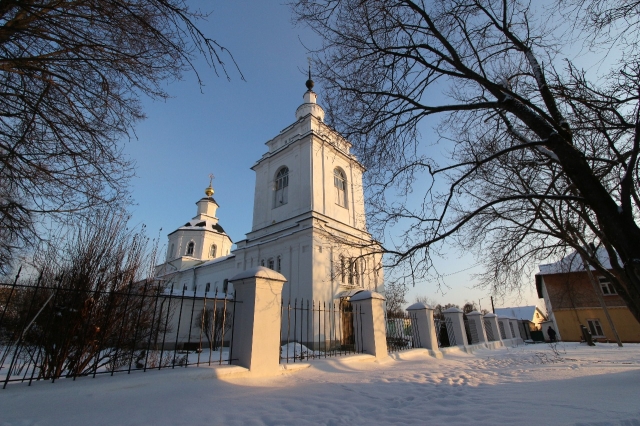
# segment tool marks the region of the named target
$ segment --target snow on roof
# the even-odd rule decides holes
[[[577,252],[573,252],[557,262],[548,264],[543,264],[539,265],[539,271],[538,275],[554,274],[561,273],[584,271],[583,261]],[[598,260],[604,268],[609,269],[611,268],[608,255],[606,251],[602,246],[596,250],[596,256]],[[595,269],[590,266],[591,271]]]
[[[237,274],[230,279],[229,280],[230,282],[239,281],[244,279],[256,277],[259,278],[263,278],[278,281],[286,282],[287,280],[283,275],[269,268],[262,266],[258,266],[246,270]]]
[[[495,309],[495,314],[502,317],[508,317],[518,319],[525,319],[531,321],[533,320],[536,308],[535,304],[530,306],[498,308]]]
[[[178,231],[183,230],[199,230],[203,229],[213,231],[225,235],[227,235],[223,228],[216,222],[207,219],[203,220],[196,219],[192,219],[174,231],[168,234],[170,235]]]

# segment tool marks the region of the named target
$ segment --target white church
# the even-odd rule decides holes
[[[229,278],[250,268],[262,265],[280,273],[288,279],[283,288],[283,300],[311,300],[328,302],[347,299],[360,290],[383,291],[383,273],[379,246],[366,229],[362,175],[364,168],[350,152],[351,144],[333,129],[324,123],[324,109],[316,103],[317,95],[312,91],[313,81],[309,78],[303,104],[297,108],[295,121],[266,143],[268,150],[252,167],[256,174],[252,229],[244,239],[233,244],[216,217],[218,205],[213,197],[214,191],[211,185],[205,190],[205,197],[196,202],[197,212],[193,218],[168,235],[167,257],[164,263],[156,267],[156,278],[164,282],[167,289],[187,293],[229,294],[233,291]]]

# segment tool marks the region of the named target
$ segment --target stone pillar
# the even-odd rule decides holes
[[[509,340],[513,338],[509,324],[509,318],[505,317],[498,317],[498,320],[501,325],[502,323],[503,328],[505,332],[505,340]]]
[[[442,354],[439,349],[438,342],[433,315],[433,308],[423,303],[418,302],[408,307],[407,310],[411,316],[415,318],[418,334],[420,341],[420,347],[430,350],[429,353],[437,358],[441,358]]]
[[[521,338],[518,322],[518,320],[513,318],[510,318],[509,321],[513,329],[514,338],[522,340],[522,336]]]
[[[463,311],[458,308],[452,307],[442,312],[446,321],[450,318],[453,328],[453,330],[456,342],[456,346],[467,346],[470,344],[467,340],[466,333],[464,325],[463,316]]]
[[[491,333],[487,329],[487,335],[492,334],[493,338],[492,342],[493,341],[501,342],[502,340],[499,327],[497,315],[492,313],[484,315],[484,321],[488,323],[491,328]],[[489,339],[489,336],[486,337]]]
[[[373,355],[377,358],[383,358],[388,356],[386,340],[386,333],[384,307],[385,298],[381,294],[366,290],[358,293],[351,297],[350,301],[353,306],[354,324],[356,347],[357,351],[362,351],[365,353]]]
[[[279,370],[280,352],[280,341],[282,288],[286,279],[283,275],[265,267],[258,266],[239,273],[229,280],[234,285],[236,301],[240,302],[235,304],[234,340],[232,350],[238,364],[249,369],[251,373],[264,374],[273,374]]]
[[[487,337],[484,329],[483,322],[483,317],[481,313],[477,311],[473,311],[467,314],[467,318],[468,318],[472,336],[474,335],[473,327],[475,327],[475,331],[478,337],[478,342],[472,342],[475,344],[487,344]]]

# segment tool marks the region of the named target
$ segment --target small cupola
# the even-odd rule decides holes
[[[197,215],[193,219],[201,220],[212,219],[216,219],[216,211],[219,206],[216,202],[213,197],[214,191],[212,184],[213,175],[210,175],[210,181],[209,185],[205,190],[205,197],[196,202],[197,208]]]
[[[305,84],[306,84],[307,90],[303,95],[304,103],[297,108],[296,113],[296,119],[300,119],[310,114],[317,118],[321,121],[324,121],[325,112],[321,106],[316,103],[317,99],[317,94],[311,90],[314,86],[314,82],[311,78],[311,72],[309,66],[309,77]]]

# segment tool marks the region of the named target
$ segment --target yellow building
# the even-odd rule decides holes
[[[540,271],[535,277],[538,297],[544,299],[549,318],[558,334],[558,339],[566,341],[580,341],[582,336],[580,325],[587,327],[595,340],[603,342],[616,340],[595,291],[596,286],[600,291],[618,334],[622,342],[640,342],[640,324],[631,313],[608,279],[599,275],[595,270],[589,275],[585,270],[579,256],[574,253],[555,263],[538,266]],[[608,259],[601,259],[602,264],[608,266]],[[591,280],[590,275],[596,280],[595,286]]]

